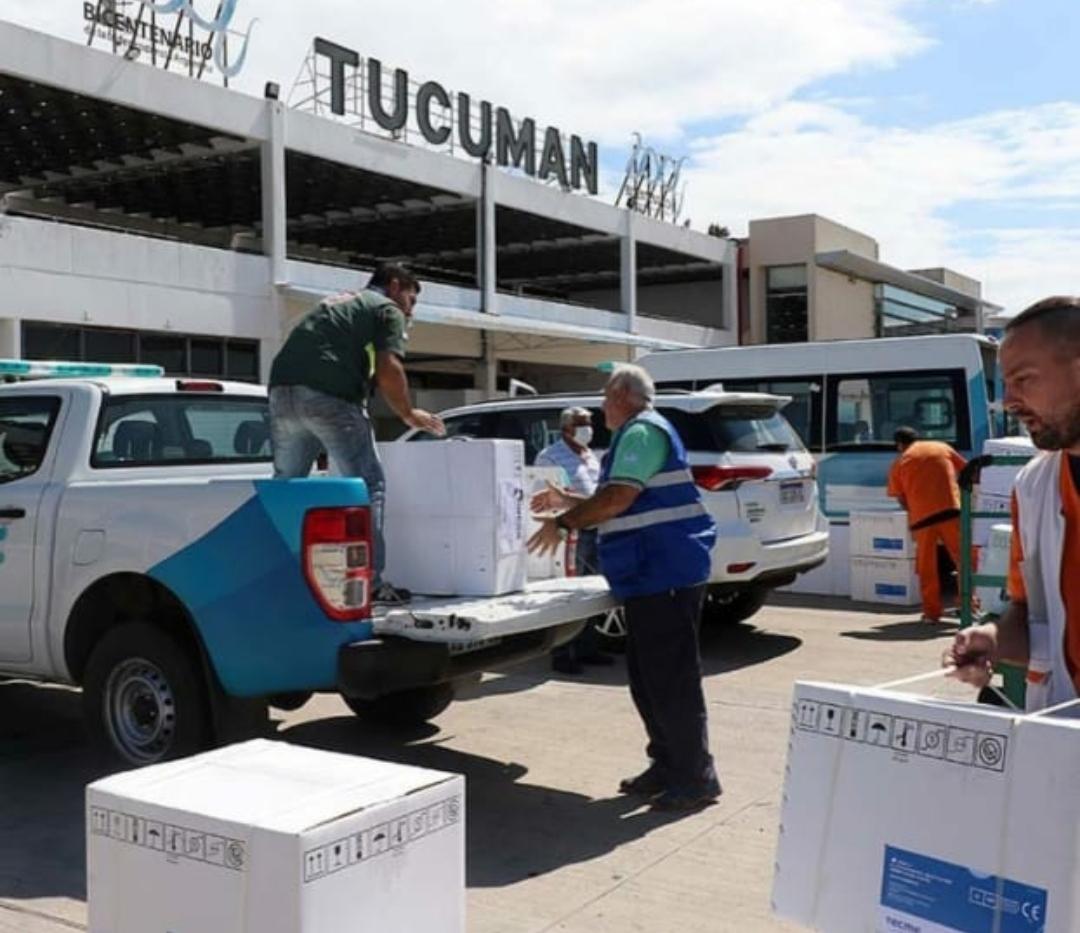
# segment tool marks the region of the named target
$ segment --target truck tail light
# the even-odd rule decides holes
[[[373,548],[370,511],[363,507],[311,509],[304,516],[302,539],[302,554],[305,579],[325,613],[336,621],[353,621],[370,617],[371,608],[373,565]]]
[[[772,468],[763,466],[730,467],[718,466],[693,466],[691,470],[695,484],[708,491],[716,491],[735,488],[744,482],[764,479],[770,476],[773,472]]]

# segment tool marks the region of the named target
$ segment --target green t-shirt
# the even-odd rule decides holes
[[[378,291],[365,291],[326,298],[297,324],[273,361],[269,382],[270,386],[300,385],[350,401],[362,402],[367,399],[374,377],[376,353],[386,350],[404,358],[406,351],[406,317],[397,304]]]
[[[650,479],[662,470],[668,458],[670,441],[664,431],[649,423],[639,422],[628,427],[622,434],[613,453],[613,461],[608,482],[644,487]]]

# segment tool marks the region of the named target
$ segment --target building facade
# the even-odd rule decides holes
[[[984,315],[998,308],[983,300],[980,282],[945,268],[903,271],[880,260],[878,243],[870,236],[815,214],[754,220],[749,223],[749,235],[741,246],[740,264],[745,279],[740,308],[740,342],[749,344],[782,343],[956,332],[982,332]]]
[[[498,153],[448,153],[287,106],[272,96],[260,99],[0,21],[0,356],[159,363],[170,373],[262,380],[290,325],[324,295],[363,286],[377,261],[409,262],[423,280],[407,364],[421,404],[436,409],[496,394],[514,377],[544,389],[581,389],[599,384],[598,363],[658,348],[736,344],[736,243],[651,219],[500,166]]]

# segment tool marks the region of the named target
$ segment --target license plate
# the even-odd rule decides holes
[[[491,638],[481,639],[464,642],[453,642],[448,644],[448,650],[450,655],[458,655],[478,651],[501,643],[502,637],[493,637]]]
[[[780,488],[780,505],[805,504],[805,490],[803,482],[793,482],[791,483],[781,483]]]

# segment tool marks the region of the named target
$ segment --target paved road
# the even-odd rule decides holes
[[[277,735],[286,741],[464,773],[468,790],[468,904],[470,933],[631,933],[788,930],[769,914],[769,896],[793,680],[806,677],[869,685],[933,668],[951,628],[928,630],[916,621],[918,613],[854,611],[849,604],[784,596],[746,624],[704,631],[703,648],[712,738],[726,791],[718,805],[680,820],[653,815],[614,792],[619,778],[641,768],[642,733],[627,693],[625,667],[589,668],[584,678],[561,677],[539,662],[481,682],[430,726],[410,735],[388,735],[360,722],[335,697],[321,697],[276,722]],[[0,682],[0,933],[55,933],[86,928],[83,787],[98,775],[83,742],[76,691]]]

